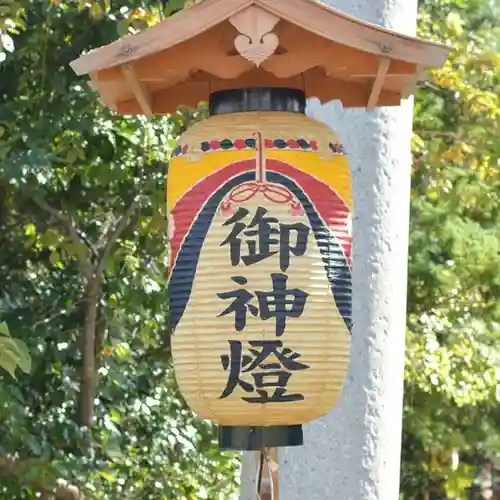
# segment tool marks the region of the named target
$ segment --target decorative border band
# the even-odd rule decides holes
[[[241,150],[256,149],[256,139],[250,138],[248,139],[241,139],[233,140],[229,139],[205,141],[200,143],[200,151],[205,153],[212,152],[234,150]],[[317,141],[307,141],[301,138],[297,140],[291,139],[287,140],[281,139],[264,139],[264,148],[268,149],[289,150],[318,151],[318,146]],[[185,155],[193,149],[186,144],[176,146],[172,153],[172,158]],[[329,148],[334,154],[338,155],[345,156],[346,152],[344,146],[340,144],[329,143]]]

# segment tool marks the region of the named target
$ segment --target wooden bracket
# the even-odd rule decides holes
[[[137,76],[134,68],[131,63],[121,66],[122,72],[126,81],[128,85],[131,89],[141,109],[144,114],[149,116],[153,115],[152,100],[148,90],[140,81]]]
[[[280,18],[254,5],[228,18],[232,25],[237,29],[240,34],[236,37],[234,43],[236,49],[241,56],[258,66],[272,55],[277,49],[279,45],[279,40],[276,34],[270,32],[278,22]]]
[[[372,109],[376,107],[378,103],[388,72],[390,66],[391,60],[389,57],[381,56],[379,60],[379,64],[377,72],[372,88],[368,101],[367,108]]]
[[[88,83],[90,88],[95,92],[99,92],[100,85],[99,82],[99,76],[97,72],[93,72],[89,74],[90,79]],[[106,96],[101,93],[98,97],[98,102],[105,107],[108,107],[116,111],[116,103],[111,100],[106,98]]]

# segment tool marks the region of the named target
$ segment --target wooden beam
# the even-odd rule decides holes
[[[131,64],[127,64],[121,67],[124,76],[127,83],[131,89],[143,113],[148,116],[153,115],[152,102],[151,96],[148,91],[146,87],[140,82],[132,65]]]
[[[379,60],[379,64],[376,77],[374,81],[370,96],[368,100],[367,108],[372,109],[377,106],[390,65],[391,59],[382,55]]]
[[[267,75],[262,71],[256,70],[246,73],[236,80],[228,80],[218,79],[204,73],[192,76],[191,80],[165,89],[159,89],[151,92],[155,114],[168,114],[174,112],[179,105],[195,108],[200,101],[207,101],[210,92],[235,88],[258,87],[264,85],[275,87],[285,86],[300,89],[306,89],[306,95],[317,97],[322,104],[339,99],[345,108],[352,107],[366,107],[367,97],[370,91],[371,84],[354,80],[348,81],[338,79],[326,78],[320,68],[316,68],[294,78],[288,79],[280,79]],[[378,106],[399,106],[401,101],[401,92],[399,88],[388,89],[384,88],[381,92],[378,101]],[[121,114],[140,114],[141,110],[137,100],[130,97],[117,100],[117,111]]]

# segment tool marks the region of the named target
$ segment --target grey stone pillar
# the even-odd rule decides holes
[[[384,108],[373,111],[343,111],[337,103],[321,106],[316,102],[310,102],[308,114],[328,124],[338,132],[349,154],[352,169],[355,210],[354,220],[353,279],[354,294],[353,309],[353,331],[350,368],[341,398],[328,416],[305,426],[305,446],[280,451],[280,500],[398,500],[399,489],[405,331],[411,156],[412,102],[408,101],[400,108]],[[361,18],[409,34],[415,34],[417,0],[325,0],[328,4]],[[243,468],[241,500],[255,500],[255,461],[246,459]]]

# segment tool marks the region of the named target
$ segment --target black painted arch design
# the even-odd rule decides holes
[[[200,210],[181,247],[171,273],[168,288],[170,300],[170,315],[171,331],[174,332],[185,311],[190,298],[201,251],[204,241],[219,207],[226,195],[235,187],[246,182],[255,180],[255,172],[251,171],[236,176],[230,179],[215,192],[211,196]],[[290,178],[282,174],[268,170],[266,176],[269,181],[283,186],[290,190],[301,203],[307,215],[319,249],[322,255],[323,263],[338,310],[350,333],[352,328],[352,282],[351,271],[342,246],[332,232],[325,224],[307,195],[303,191],[297,183]]]

